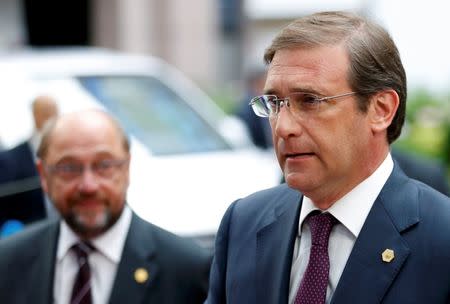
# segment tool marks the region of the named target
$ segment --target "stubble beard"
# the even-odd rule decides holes
[[[81,213],[73,209],[65,216],[65,220],[70,227],[79,235],[85,238],[92,238],[97,236],[103,233],[109,229],[113,225],[115,221],[109,208],[105,207],[105,208],[101,213],[97,212],[85,212]]]

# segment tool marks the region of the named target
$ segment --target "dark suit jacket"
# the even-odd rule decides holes
[[[396,165],[393,172],[372,207],[352,250],[332,299],[331,303],[368,303],[450,303],[450,199],[426,185],[408,178]],[[303,195],[285,185],[259,192],[232,204],[223,218],[216,240],[216,251],[211,270],[209,295],[206,303],[287,303],[294,241],[298,230],[298,220]],[[396,257],[389,263],[383,262],[381,254],[386,249],[393,249]]]
[[[206,297],[210,262],[210,255],[202,249],[189,241],[176,236],[145,221],[133,214],[132,220],[110,298],[109,304],[172,303],[202,303]],[[46,220],[4,240],[0,241],[0,303],[17,304],[48,304],[53,303],[53,279],[59,224],[58,220]],[[134,270],[143,267],[149,272],[149,279],[143,284],[137,283],[134,279]]]
[[[241,103],[235,115],[240,118],[245,124],[249,132],[252,142],[257,146],[263,149],[267,149],[272,147],[273,145],[271,133],[271,129],[269,121],[267,118],[258,117],[253,111],[249,103],[254,96],[248,95]]]
[[[27,224],[46,217],[44,195],[40,183],[31,148],[27,142],[25,142],[13,148],[0,152],[0,228],[6,220],[15,219]]]

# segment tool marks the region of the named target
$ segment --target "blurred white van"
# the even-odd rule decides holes
[[[11,147],[28,138],[32,131],[31,101],[39,94],[47,94],[56,98],[62,113],[90,107],[100,107],[112,113],[121,123],[132,139],[131,182],[127,200],[132,209],[143,218],[158,225],[181,235],[212,241],[224,211],[232,201],[258,190],[276,185],[281,175],[274,156],[255,148],[251,143],[242,124],[234,118],[227,116],[200,90],[178,71],[161,60],[154,57],[131,55],[100,49],[67,49],[63,50],[29,51],[0,55],[0,140],[5,147]]]

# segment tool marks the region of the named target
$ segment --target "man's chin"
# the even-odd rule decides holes
[[[295,172],[288,172],[290,173],[285,173],[284,178],[285,176],[285,181],[288,185],[289,187],[297,190],[303,193],[308,191],[308,189],[312,187],[312,179],[308,177],[301,173]]]
[[[107,213],[103,213],[99,214],[87,214],[78,214],[66,219],[67,222],[74,232],[84,238],[92,238],[97,236],[103,233],[108,230],[111,225],[111,216]]]

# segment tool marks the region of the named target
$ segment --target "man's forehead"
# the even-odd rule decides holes
[[[107,157],[119,158],[127,156],[127,152],[123,148],[119,141],[115,140],[111,141],[103,140],[104,141],[94,140],[75,141],[65,138],[63,139],[58,139],[49,146],[47,157],[47,161],[52,162],[57,162],[65,159],[92,160]]]
[[[95,109],[80,110],[82,111],[71,112],[60,115],[58,119],[58,123],[63,127],[64,125],[79,124],[99,123],[100,122],[107,124],[112,124],[112,120],[108,114],[102,111]]]
[[[299,48],[283,49],[276,52],[272,62],[269,66],[265,90],[270,90],[274,87],[278,87],[286,81],[291,81],[296,83],[300,81],[308,81],[301,85],[312,85],[307,82],[319,82],[315,85],[321,85],[321,82],[337,82],[343,78],[346,79],[349,64],[346,49],[341,46],[320,46],[322,47],[304,48]]]
[[[58,149],[87,149],[91,147],[108,147],[112,149],[122,148],[122,139],[119,131],[109,118],[102,115],[94,115],[97,117],[88,117],[80,115],[72,115],[70,116],[60,118],[56,123],[51,133],[51,137],[49,145],[49,150],[52,150],[52,147]]]
[[[336,45],[334,46],[321,46],[304,48],[302,47],[281,49],[276,52],[272,61],[269,66],[269,73],[273,73],[283,69],[290,70],[295,74],[296,68],[315,69],[319,68],[325,70],[331,69],[342,64],[343,66],[347,66],[348,62],[348,56],[347,49],[342,45]]]

